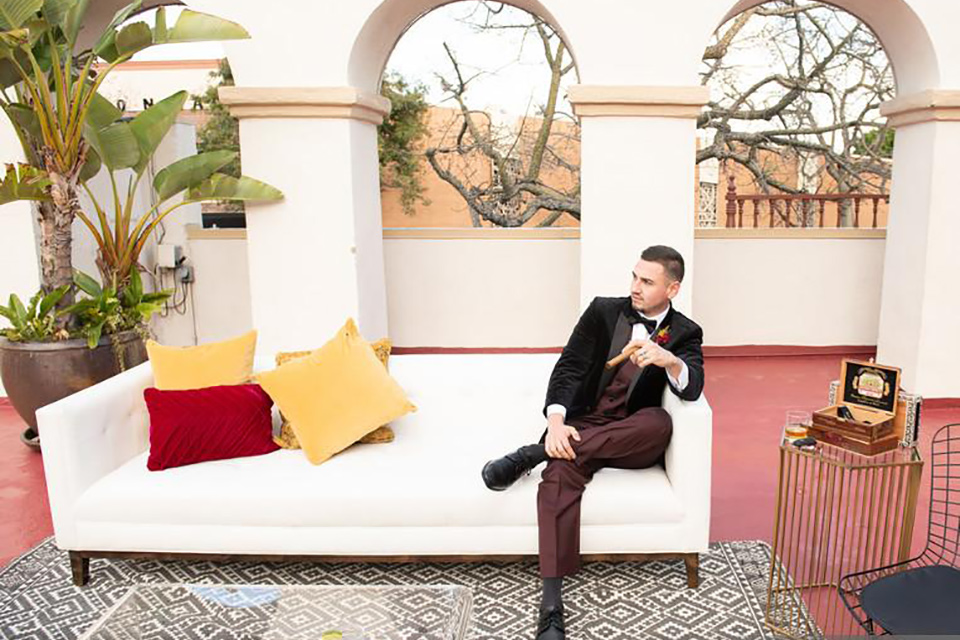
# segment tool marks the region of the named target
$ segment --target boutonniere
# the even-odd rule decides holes
[[[662,346],[669,341],[670,337],[670,328],[671,327],[667,326],[657,331],[653,341],[658,345]]]

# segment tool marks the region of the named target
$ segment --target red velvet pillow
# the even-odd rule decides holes
[[[267,454],[280,448],[272,441],[271,399],[257,383],[186,390],[159,390],[155,388],[145,389],[144,396],[150,416],[150,450],[147,467],[153,471],[206,461]]]

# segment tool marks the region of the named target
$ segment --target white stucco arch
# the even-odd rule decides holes
[[[936,51],[927,27],[907,0],[885,0],[881,3],[874,0],[830,0],[830,4],[855,16],[871,29],[881,43],[892,65],[898,94],[907,94],[939,86],[940,74]],[[715,28],[751,8],[763,4],[769,0],[739,0],[716,24]]]
[[[390,56],[399,40],[414,23],[429,12],[441,7],[462,0],[382,0],[378,6],[371,12],[358,33],[349,54],[347,77],[350,85],[365,91],[375,92],[379,91],[381,78]],[[547,22],[560,36],[576,64],[576,50],[570,38],[552,11],[540,0],[512,0],[507,4],[526,11]]]

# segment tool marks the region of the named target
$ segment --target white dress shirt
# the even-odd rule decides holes
[[[682,391],[687,386],[689,377],[687,365],[683,360],[678,358],[681,364],[681,372],[676,380],[667,369],[667,376],[668,380],[677,391]],[[650,338],[651,334],[648,334],[645,325],[642,323],[638,322],[633,325],[631,340],[645,340]],[[669,304],[666,310],[655,316],[651,317],[638,312],[642,318],[655,320],[657,324],[654,333],[660,328],[660,324],[669,311],[670,307]],[[547,416],[559,412],[565,419],[566,413],[566,407],[559,404],[552,404],[547,407]]]

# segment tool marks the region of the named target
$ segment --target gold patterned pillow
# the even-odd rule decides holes
[[[274,442],[283,449],[300,449],[299,443],[289,422],[281,413],[282,422],[279,435],[273,437]],[[365,444],[372,444],[387,443],[394,440],[395,435],[390,425],[383,425],[362,437],[358,442]],[[384,366],[388,369],[388,361],[392,345],[389,339],[385,338],[371,344],[375,353]],[[276,355],[275,362],[276,366],[310,355],[312,351],[281,352]]]

